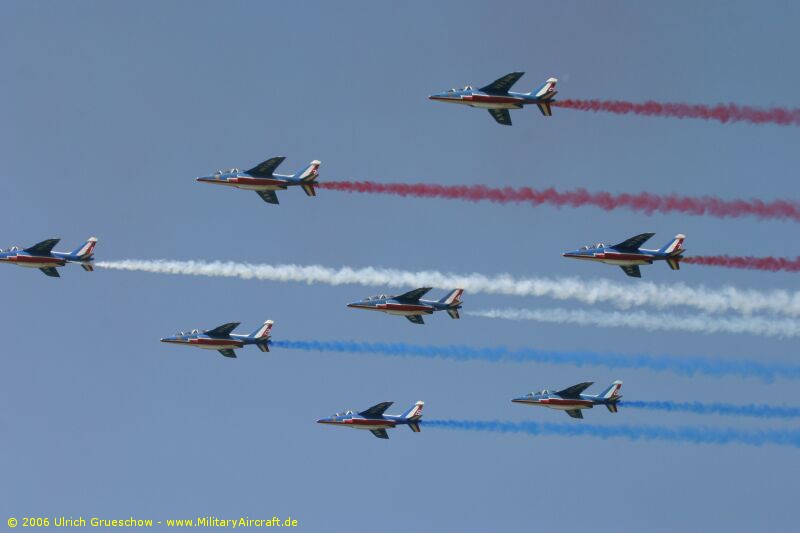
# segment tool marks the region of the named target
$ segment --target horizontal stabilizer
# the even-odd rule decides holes
[[[672,270],[680,270],[680,258],[678,257],[672,257],[667,259],[667,263]]]
[[[88,272],[94,271],[94,267],[92,263],[88,262],[83,262],[82,264],[81,262],[81,267],[86,271],[90,271]]]
[[[381,417],[384,413],[394,402],[382,402],[371,407],[366,410],[359,413],[359,415],[369,418],[376,418]]]
[[[410,422],[408,425],[410,429],[414,432],[421,432],[421,430],[420,426],[418,422]]]
[[[271,158],[248,170],[247,174],[254,177],[271,177],[277,168],[286,158],[282,156]]]
[[[555,393],[561,397],[568,398],[577,397],[585,390],[593,384],[593,382],[583,382],[564,389]]]
[[[487,93],[498,93],[503,94],[507,93],[511,88],[524,74],[524,72],[512,72],[496,80],[490,84],[479,89]]]
[[[621,250],[638,251],[639,249],[644,243],[655,235],[655,233],[644,233],[628,239],[620,243],[613,246],[614,249]]]
[[[316,192],[315,188],[313,184],[303,184],[302,187],[307,196],[316,196]]]
[[[404,301],[409,302],[414,302],[418,301],[433,288],[429,287],[423,287],[421,288],[415,289],[406,293],[396,296],[395,299]]]
[[[206,332],[207,335],[211,337],[228,337],[233,330],[241,323],[239,322],[233,322],[224,324]]]
[[[607,403],[606,406],[608,410],[612,413],[617,413],[618,411],[618,406],[616,402],[614,403]]]
[[[457,308],[450,308],[452,309],[447,309],[447,312],[452,319],[460,319],[460,317],[459,312]]]
[[[269,352],[269,344],[266,342],[262,342],[264,343],[258,343],[257,345],[259,349],[263,352]]]
[[[48,239],[23,250],[34,255],[41,255],[50,254],[52,250],[55,246],[61,239]]]
[[[543,116],[552,116],[551,104],[547,101],[543,102],[537,103],[537,107],[538,107]]]

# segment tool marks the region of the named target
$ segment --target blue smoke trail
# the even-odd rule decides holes
[[[569,436],[590,436],[604,439],[611,438],[624,438],[635,441],[642,440],[653,440],[702,444],[744,444],[758,446],[770,444],[796,447],[800,447],[800,430],[741,430],[729,428],[716,428],[681,426],[672,428],[656,426],[632,426],[628,425],[608,426],[600,426],[580,423],[568,424],[558,423],[522,422],[463,420],[426,420],[420,422],[427,427],[440,428],[456,430],[501,433],[519,433],[537,436],[546,435]]]
[[[746,405],[740,405],[721,403],[680,402],[664,401],[630,401],[624,400],[619,402],[619,407],[672,412],[685,412],[697,414],[713,414],[727,416],[744,416],[760,418],[775,418],[788,419],[800,417],[800,407],[773,406],[752,404]]]
[[[535,362],[548,364],[581,366],[596,366],[609,368],[642,369],[657,372],[671,372],[686,376],[698,374],[714,377],[734,376],[758,378],[765,382],[772,382],[775,378],[800,379],[800,366],[777,363],[766,363],[750,360],[717,359],[706,357],[684,357],[637,354],[632,355],[590,352],[562,352],[528,349],[512,350],[504,347],[478,348],[462,345],[437,346],[400,343],[373,343],[350,341],[282,341],[270,341],[272,346],[289,349],[364,354],[379,354],[396,357],[417,357],[463,361],[516,362]]]

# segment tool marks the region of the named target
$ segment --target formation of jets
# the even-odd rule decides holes
[[[468,86],[431,95],[430,100],[466,105],[486,109],[497,122],[503,125],[512,125],[509,110],[535,104],[544,116],[552,116],[551,104],[555,101],[557,78],[550,78],[537,90],[524,93],[509,90],[525,73],[512,72],[479,89]],[[316,159],[295,174],[277,174],[276,170],[286,157],[272,157],[245,172],[235,168],[196,178],[198,182],[254,191],[267,203],[278,204],[277,192],[293,187],[300,187],[307,196],[316,196],[316,186],[321,162]],[[564,257],[596,261],[621,267],[628,276],[641,278],[640,267],[663,259],[673,270],[678,270],[685,250],[682,246],[686,236],[680,234],[660,249],[646,249],[641,246],[655,234],[644,233],[612,246],[598,244],[563,253]],[[433,288],[421,287],[399,295],[380,295],[347,304],[350,308],[370,310],[403,317],[415,324],[424,324],[423,316],[444,310],[452,319],[460,319],[459,310],[462,306],[463,289],[457,288],[438,300],[422,299]],[[217,351],[226,358],[237,358],[235,350],[254,344],[263,352],[269,351],[273,321],[269,319],[250,335],[232,333],[240,322],[230,322],[209,330],[196,329],[161,339],[161,342]],[[74,262],[89,272],[93,270],[94,250],[98,240],[93,237],[71,252],[52,251],[60,239],[49,239],[27,248],[0,249],[0,262],[39,269],[49,277],[60,277],[57,268]],[[610,412],[617,412],[622,381],[615,381],[597,396],[583,393],[593,382],[585,382],[557,391],[544,390],[516,398],[512,402],[563,410],[572,418],[583,419],[582,410],[605,404]],[[360,412],[347,411],[316,421],[322,424],[369,430],[378,438],[389,439],[387,430],[405,424],[414,432],[419,432],[424,402],[419,401],[401,415],[385,414],[393,402],[382,402]]]

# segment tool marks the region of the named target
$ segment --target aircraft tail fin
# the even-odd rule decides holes
[[[317,160],[314,160],[301,172],[295,176],[302,182],[305,183],[310,183],[314,181],[318,178],[319,173],[319,169],[321,162]]]
[[[262,340],[266,341],[270,335],[271,330],[274,323],[272,320],[268,320],[248,337],[257,340]]]
[[[93,251],[97,243],[98,239],[95,237],[91,237],[82,245],[71,252],[71,255],[75,256],[82,260],[87,260],[91,258],[93,254]]]
[[[686,238],[684,234],[678,234],[668,243],[658,250],[659,252],[673,256],[679,256],[686,251],[682,246],[685,239]]]
[[[424,403],[423,401],[417,401],[414,406],[413,406],[401,415],[403,418],[410,421],[417,421],[422,418],[422,414]]]
[[[621,380],[615,380],[611,385],[598,395],[598,398],[606,400],[610,403],[616,403],[621,397],[620,390],[623,383]]]
[[[540,99],[545,100],[551,100],[557,93],[556,89],[557,79],[550,77],[534,94],[534,96]]]
[[[456,306],[461,304],[461,297],[464,291],[463,289],[458,288],[453,290],[444,297],[440,299],[438,303],[452,306]]]

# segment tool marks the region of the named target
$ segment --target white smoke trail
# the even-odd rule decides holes
[[[603,327],[624,327],[642,329],[653,331],[683,331],[708,334],[717,333],[735,333],[787,338],[800,336],[800,320],[753,317],[715,317],[707,314],[693,315],[677,315],[665,313],[652,314],[642,311],[629,311],[621,312],[615,311],[573,310],[553,308],[551,309],[494,309],[462,312],[463,314],[477,317],[532,321],[548,323],[585,325]]]
[[[429,271],[416,272],[381,268],[331,268],[318,265],[275,265],[221,262],[152,260],[97,261],[96,267],[112,269],[186,275],[230,277],[285,282],[323,283],[332,285],[351,284],[369,286],[410,288],[430,285],[442,289],[463,288],[469,292],[555,298],[559,300],[575,300],[585,303],[611,305],[623,309],[642,306],[661,308],[680,306],[693,307],[708,313],[736,312],[747,315],[758,312],[769,312],[791,316],[800,316],[800,293],[783,290],[763,291],[725,287],[713,289],[700,286],[692,287],[679,283],[660,285],[650,282],[628,280],[624,283],[600,279],[587,281],[574,278],[515,278],[508,274],[489,276],[478,274],[458,274]]]

